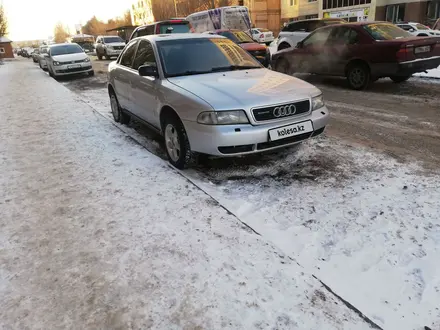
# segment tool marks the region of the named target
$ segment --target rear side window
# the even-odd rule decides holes
[[[131,68],[132,66],[135,55],[136,50],[137,42],[132,42],[132,43],[127,45],[123,54],[121,55],[120,64],[124,66],[129,67]]]
[[[405,38],[412,37],[411,34],[394,25],[390,24],[380,23],[382,24],[369,24],[362,27],[370,34],[373,39],[378,40],[389,40]]]
[[[170,23],[163,23],[159,25],[159,32],[160,34],[173,33],[189,33],[190,31],[189,23],[185,22],[187,23],[174,23],[176,24]]]
[[[351,28],[341,27],[337,27],[339,28],[334,28],[329,39],[329,42],[332,43],[347,45],[353,45],[359,42],[359,37],[357,31]]]

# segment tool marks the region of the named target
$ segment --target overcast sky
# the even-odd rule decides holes
[[[118,16],[122,16],[125,10],[130,8],[131,0],[72,0],[68,1],[64,0],[0,0],[0,4],[3,3],[9,23],[9,38],[15,41],[41,39],[45,39],[53,35],[54,26],[59,21],[67,25],[73,34],[75,24],[84,23],[94,15],[101,19],[106,20]]]

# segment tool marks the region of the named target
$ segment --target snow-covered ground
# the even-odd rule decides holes
[[[83,102],[85,97],[75,95],[28,62],[19,61],[4,64],[0,70],[1,121],[0,126],[0,263],[0,328],[5,329],[310,329],[370,329],[370,324],[279,248],[274,245],[266,234],[258,236],[209,196],[172,169],[161,159],[149,153],[131,138],[138,138],[134,132],[128,136]]]
[[[299,150],[289,149],[245,162],[212,162],[209,167],[183,171],[184,175],[217,200],[240,219],[301,264],[307,271],[316,275],[385,329],[421,329],[426,325],[433,329],[440,328],[440,265],[437,261],[440,250],[440,177],[436,174],[427,174],[417,163],[407,164],[399,163],[388,156],[375,153],[369,150],[327,137],[305,143]],[[96,90],[82,92],[83,99],[111,120],[107,94]],[[125,131],[141,143],[145,144],[145,137],[132,129],[121,126]],[[145,147],[151,148],[149,141]]]
[[[433,78],[440,79],[440,67],[436,68],[438,69],[428,70],[425,74],[425,72],[415,74],[415,76],[417,76],[427,78]]]

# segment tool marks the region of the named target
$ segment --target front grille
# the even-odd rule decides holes
[[[61,65],[75,64],[84,62],[84,60],[78,60],[74,61],[70,61],[64,62],[60,62]]]
[[[120,50],[124,49],[124,46],[114,46],[112,47],[116,50]]]
[[[219,147],[218,146],[218,150],[223,154],[234,154],[239,153],[248,152],[252,151],[254,145],[252,144],[248,145],[231,146]]]
[[[284,118],[302,114],[306,113],[310,111],[310,100],[303,100],[305,101],[293,102],[275,106],[271,106],[262,108],[252,109],[254,117],[257,122]],[[276,108],[284,107],[288,107],[292,105],[294,106],[295,112],[291,107],[290,114],[282,115],[282,113],[279,117],[275,116],[274,111],[276,114]]]
[[[87,67],[84,67],[74,68],[63,70],[56,70],[57,73],[70,73],[77,72],[86,71],[92,68],[91,66]]]

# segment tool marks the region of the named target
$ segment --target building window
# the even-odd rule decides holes
[[[290,6],[294,6],[294,0],[290,0]]]
[[[362,5],[366,5],[371,3],[371,0],[323,0],[323,10],[337,8],[345,7]],[[308,0],[310,2],[314,2],[309,0]]]
[[[405,4],[400,4],[396,5],[391,5],[386,7],[386,21],[395,23],[404,21],[405,11]]]
[[[427,15],[426,15],[428,20],[432,20],[433,21],[437,20],[440,16],[440,1],[429,1],[427,5]]]
[[[5,49],[4,48],[0,48],[0,54],[4,54],[5,53]]]
[[[306,15],[305,19],[314,19],[318,18],[318,14],[313,14],[315,15]]]

